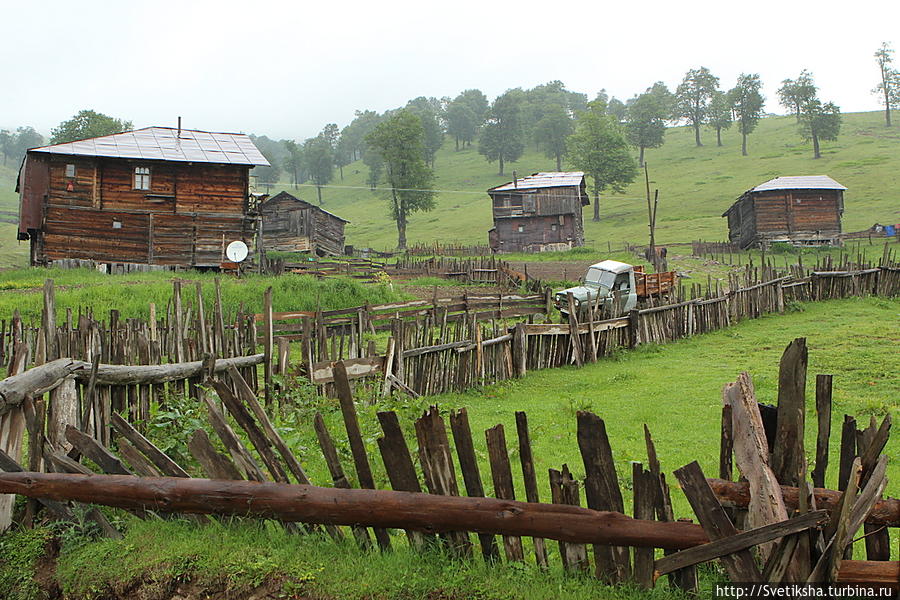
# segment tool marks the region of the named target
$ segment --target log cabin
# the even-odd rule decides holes
[[[568,249],[584,245],[584,232],[582,208],[590,203],[586,190],[584,172],[541,172],[522,178],[515,178],[512,182],[489,189],[488,193],[492,200],[493,227],[489,231],[489,244],[493,252],[531,252]]]
[[[30,149],[26,154],[16,183],[20,199],[18,239],[30,241],[30,264],[40,267],[56,264],[79,265],[83,260],[106,265],[158,265],[170,267],[219,267],[224,261],[224,246],[239,239],[250,246],[256,234],[255,204],[250,194],[250,170],[255,166],[269,164],[247,135],[160,127],[151,127],[111,135]]]
[[[263,201],[259,206],[259,211],[262,221],[262,244],[266,251],[289,252],[309,252],[320,256],[344,254],[344,227],[349,221],[283,191]]]
[[[848,189],[828,176],[818,175],[814,176],[792,176],[778,177],[761,184],[742,194],[722,216],[728,218],[729,240],[743,249],[754,247],[767,248],[774,243],[784,242],[796,245],[841,245],[841,219],[844,209],[844,191]]]

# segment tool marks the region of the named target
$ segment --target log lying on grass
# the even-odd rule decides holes
[[[749,484],[745,482],[733,482],[712,478],[707,479],[722,506],[733,508],[747,508],[750,499]],[[889,498],[877,501],[867,517],[865,523],[890,527],[900,527],[900,500]],[[821,488],[814,488],[814,494],[817,508],[831,511],[836,507],[841,498],[842,492]],[[798,506],[798,487],[781,486],[783,496],[786,507],[792,510],[796,510]]]
[[[636,520],[617,512],[598,511],[574,506],[532,503],[486,498],[475,498],[380,490],[325,488],[305,485],[198,479],[20,472],[0,474],[0,493],[14,493],[30,497],[84,502],[123,508],[142,508],[174,512],[252,516],[297,522],[342,525],[360,524],[374,527],[415,529],[430,532],[465,531],[546,538],[570,542],[681,549],[709,542],[701,527],[691,523]]]
[[[91,374],[91,363],[65,358],[61,358],[0,381],[0,416],[22,402],[26,396],[47,391],[69,376],[74,374],[78,380],[88,381]],[[95,384],[107,385],[159,384],[192,377],[200,374],[203,368],[203,361],[154,365],[98,365]],[[214,373],[223,372],[232,367],[239,368],[254,366],[263,362],[264,354],[253,355],[215,360]]]

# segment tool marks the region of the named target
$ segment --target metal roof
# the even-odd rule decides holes
[[[817,189],[846,190],[847,188],[826,175],[814,175],[812,176],[791,176],[777,177],[759,185],[750,190],[750,192],[755,192],[790,189]]]
[[[42,152],[52,154],[182,162],[269,166],[269,163],[247,135],[232,133],[220,133],[181,129],[162,127],[150,127],[111,135],[30,149],[29,152]]]
[[[514,182],[509,183],[489,189],[488,192],[497,191],[505,191],[517,189],[529,189],[559,187],[574,186],[580,186],[584,178],[584,172],[539,172],[523,178],[519,178]]]

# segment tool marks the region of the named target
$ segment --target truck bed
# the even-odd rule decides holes
[[[636,291],[639,298],[645,298],[651,296],[657,296],[661,294],[666,293],[675,287],[677,280],[677,276],[675,271],[650,274],[643,273],[643,266],[634,266]]]

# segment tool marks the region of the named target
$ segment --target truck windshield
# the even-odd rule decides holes
[[[611,290],[615,279],[615,274],[611,272],[593,267],[588,270],[585,279],[585,284],[592,286],[601,286]]]

